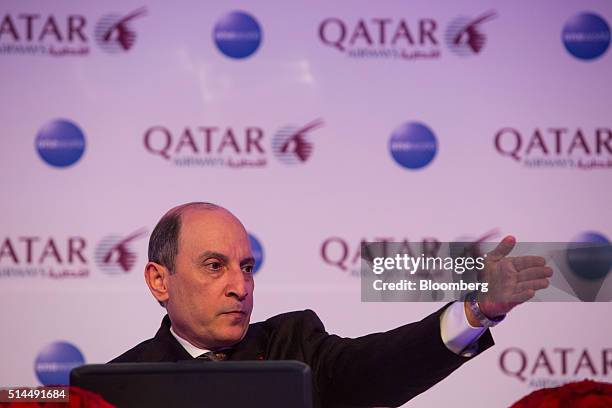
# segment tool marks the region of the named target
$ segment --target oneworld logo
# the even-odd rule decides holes
[[[136,40],[136,33],[132,28],[130,24],[134,19],[146,15],[146,8],[142,7],[126,15],[110,14],[102,17],[97,24],[95,30],[95,37],[98,44],[103,50],[112,53],[124,52],[130,50],[133,46]]]
[[[121,236],[113,235],[103,238],[99,243],[95,251],[95,259],[98,266],[105,272],[109,274],[121,274],[128,273],[133,267],[136,262],[137,256],[137,252],[131,247],[131,243],[136,240],[143,237],[146,233],[146,229],[140,229],[127,236]]]
[[[85,362],[83,355],[77,347],[70,343],[62,341],[58,341],[48,345],[39,352],[34,365],[36,375],[41,384],[46,386],[57,385],[69,385],[69,379],[70,371],[74,368],[83,365]]]
[[[262,40],[262,31],[260,25],[254,17],[243,11],[232,11],[219,19],[213,30],[213,39],[218,49],[225,55],[234,59],[241,59],[249,57],[256,52],[260,45]]]
[[[392,134],[389,141],[389,148],[392,158],[401,166],[413,170],[422,168],[428,165],[435,157],[437,150],[437,141],[433,132],[424,124],[417,122],[408,122],[398,127]]]
[[[612,267],[612,246],[608,238],[598,232],[589,231],[581,234],[574,238],[567,251],[567,261],[572,271],[581,278],[591,281],[599,280],[605,278],[609,273]]]
[[[480,53],[486,42],[486,37],[483,31],[482,25],[486,22],[496,17],[496,11],[490,11],[476,18],[459,17],[454,20],[448,25],[445,38],[448,46],[451,50],[458,55],[464,56],[476,54]]]
[[[498,154],[510,160],[530,168],[572,168],[585,170],[612,169],[612,129],[606,127],[596,128],[588,131],[581,128],[553,127],[522,130],[511,127],[506,127],[497,131],[494,136],[493,145]]]
[[[248,237],[251,248],[252,253],[255,260],[255,265],[253,273],[257,273],[261,268],[263,264],[264,260],[264,252],[263,247],[258,239],[252,233],[248,233]]]
[[[281,128],[274,136],[272,142],[272,148],[275,155],[282,163],[289,164],[296,164],[303,163],[309,159],[312,154],[313,148],[313,144],[310,138],[310,133],[323,125],[322,119],[318,119],[301,127],[292,125]]]
[[[561,37],[566,50],[572,55],[578,59],[585,60],[592,60],[598,58],[604,54],[609,47],[611,34],[609,25],[603,18],[596,14],[592,13],[580,13],[570,18],[565,24],[563,28]]]
[[[607,284],[611,276],[612,264],[612,245],[607,237],[603,233],[592,231],[587,231],[579,234],[563,247],[551,252],[552,261],[558,266],[557,287],[573,299],[585,302],[612,301],[612,286]]]
[[[57,119],[48,123],[41,128],[37,135],[35,145],[39,156],[48,164],[54,167],[67,167],[76,163],[82,156],[85,150],[85,136],[81,129],[73,122],[63,119]]]

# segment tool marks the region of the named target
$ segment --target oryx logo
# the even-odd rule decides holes
[[[136,252],[130,247],[131,242],[145,235],[146,229],[140,229],[131,234],[126,237],[118,236],[114,235],[103,238],[98,245],[95,252],[95,260],[100,269],[109,274],[123,274],[129,272],[135,264],[137,256]]]
[[[462,56],[477,54],[482,50],[486,42],[486,37],[482,30],[481,24],[495,18],[497,14],[495,11],[490,11],[474,19],[463,17],[459,17],[453,20],[448,26],[445,38],[447,44],[451,51]]]
[[[291,164],[304,163],[312,155],[313,145],[308,133],[322,126],[323,122],[320,118],[303,126],[299,127],[291,125],[281,128],[274,136],[272,142],[272,148],[274,153],[279,160],[286,164]]]
[[[133,19],[146,15],[146,8],[142,7],[124,16],[116,14],[108,14],[101,18],[95,28],[95,37],[97,42],[102,49],[110,53],[117,53],[127,51],[133,47],[136,39],[136,33],[132,29],[129,24]]]

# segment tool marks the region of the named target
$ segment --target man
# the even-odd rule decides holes
[[[309,310],[278,315],[262,322],[249,325],[253,302],[254,281],[253,276],[254,261],[246,231],[238,219],[224,208],[208,203],[189,203],[174,208],[164,215],[155,228],[149,241],[149,261],[145,268],[145,280],[152,294],[168,311],[155,337],[140,344],[111,362],[142,362],[177,361],[197,358],[218,359],[211,351],[231,360],[277,360],[288,359],[304,361],[313,371],[314,406],[393,406],[400,405],[440,381],[470,358],[493,344],[491,335],[485,327],[494,324],[516,305],[533,297],[536,290],[547,287],[552,272],[540,257],[505,258],[515,244],[513,238],[507,237],[487,258],[487,281],[494,283],[489,296],[469,303],[454,302],[422,320],[385,333],[372,334],[354,339],[341,338],[327,333],[315,313]],[[504,303],[491,301],[504,298],[509,301]]]

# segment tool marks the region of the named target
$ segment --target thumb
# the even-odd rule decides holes
[[[487,254],[487,258],[493,261],[497,261],[504,257],[510,253],[514,247],[516,243],[516,238],[510,235],[502,239],[502,241],[498,244],[496,248],[495,248]]]

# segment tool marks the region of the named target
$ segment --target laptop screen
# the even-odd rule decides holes
[[[295,361],[228,361],[216,362],[189,361],[173,363],[118,363],[80,366],[71,371],[70,384],[101,395],[106,401],[119,407],[203,407],[255,407],[312,408],[311,371],[306,364]]]

